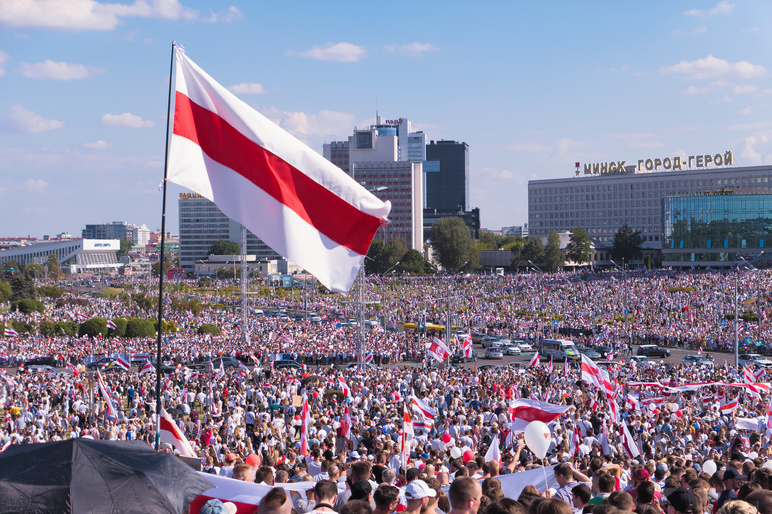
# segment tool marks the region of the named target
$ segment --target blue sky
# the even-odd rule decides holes
[[[323,142],[348,137],[355,126],[364,127],[374,122],[376,107],[384,118],[406,117],[430,138],[465,141],[470,147],[471,206],[480,207],[482,227],[495,228],[527,222],[527,180],[573,176],[575,161],[585,163],[733,152],[736,165],[772,164],[772,44],[772,3],[767,0],[635,2],[603,1],[511,2],[372,2],[138,0],[121,4],[81,0],[0,0],[0,236],[72,233],[78,236],[85,224],[121,220],[161,228],[161,195],[157,188],[162,177],[171,41],[185,45],[187,55],[221,83],[320,153]],[[184,189],[171,185],[166,228],[177,232],[177,196]]]

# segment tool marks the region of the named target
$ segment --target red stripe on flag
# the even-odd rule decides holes
[[[198,105],[181,92],[176,92],[173,134],[186,138],[198,145],[206,155],[218,163],[231,169],[292,210],[302,219],[333,241],[362,255],[366,254],[373,236],[383,220],[362,212],[282,159],[248,138],[218,115]],[[203,126],[211,130],[202,131]]]

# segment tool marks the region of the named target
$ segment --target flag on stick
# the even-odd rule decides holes
[[[168,180],[194,191],[215,203],[226,216],[242,224],[279,254],[305,268],[333,291],[347,293],[355,279],[374,236],[389,214],[392,205],[379,199],[339,168],[263,116],[218,83],[185,55],[181,47],[176,46],[175,110],[168,166]]]

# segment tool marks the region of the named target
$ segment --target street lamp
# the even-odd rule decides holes
[[[451,280],[449,277],[447,285],[446,318],[446,330],[445,328],[446,336],[446,344],[450,345],[450,336],[452,328],[451,319],[450,292],[450,288]],[[454,271],[457,273],[465,267],[469,263],[466,261]]]

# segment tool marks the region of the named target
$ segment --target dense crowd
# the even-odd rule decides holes
[[[468,512],[560,514],[634,509],[641,514],[673,509],[685,514],[713,512],[750,514],[754,508],[772,513],[769,450],[769,388],[762,373],[749,380],[747,371],[729,366],[704,367],[657,362],[645,367],[618,359],[605,370],[607,390],[588,383],[578,363],[479,369],[474,363],[453,367],[428,358],[425,347],[436,335],[417,330],[394,330],[406,322],[443,324],[449,308],[453,325],[468,333],[505,335],[534,342],[561,333],[588,345],[610,345],[622,349],[648,342],[718,352],[733,345],[735,328],[752,350],[767,351],[770,274],[760,271],[682,273],[664,270],[494,277],[376,278],[367,283],[367,320],[377,320],[363,330],[365,347],[376,365],[344,367],[355,360],[358,329],[345,322],[355,316],[346,298],[309,291],[254,300],[253,307],[276,315],[248,316],[248,340],[242,340],[238,300],[190,290],[206,306],[198,313],[167,308],[164,317],[180,330],[163,335],[162,357],[175,371],[162,376],[162,405],[209,473],[270,485],[306,481],[317,483],[310,494],[287,497],[297,512],[341,511],[350,503],[380,511]],[[33,357],[50,356],[70,365],[56,373],[3,373],[0,400],[5,417],[0,434],[0,446],[85,437],[156,442],[156,373],[138,373],[142,363],[125,372],[99,373],[115,413],[82,363],[93,356],[154,354],[155,339],[51,337],[25,334],[0,339],[0,354],[13,369]],[[45,314],[2,313],[2,323],[73,320],[98,316],[108,319],[154,314],[116,297],[89,298],[89,305],[48,305]],[[549,447],[542,459],[523,440],[527,421],[512,407],[525,400],[565,409],[549,423]],[[551,465],[552,487],[508,493],[505,476]],[[191,366],[217,356],[238,357],[249,366],[219,370]],[[272,354],[289,354],[306,369],[274,369]],[[759,316],[735,324],[725,316],[734,312],[735,279],[739,309]],[[222,328],[222,336],[200,335],[196,329],[206,322]],[[305,312],[301,319],[286,319],[280,312]],[[320,315],[321,322],[309,321],[308,310]],[[304,400],[307,404],[307,428],[303,429]],[[731,500],[751,500],[747,507]]]

